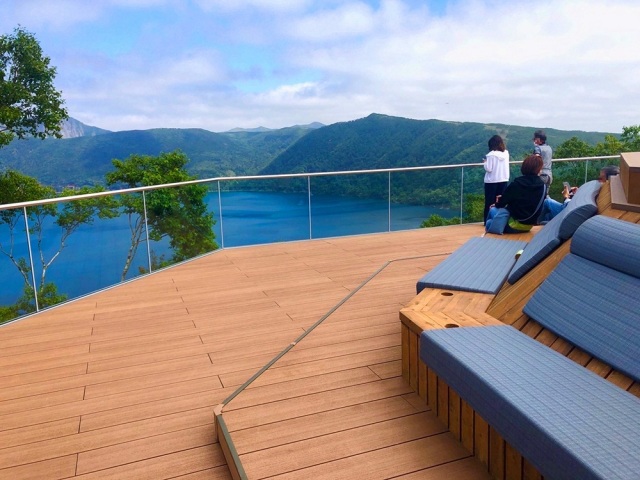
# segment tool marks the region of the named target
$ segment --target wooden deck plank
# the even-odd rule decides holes
[[[83,415],[82,425],[85,420],[93,415],[106,414],[122,408],[149,403],[166,399],[178,398],[186,396],[199,394],[205,392],[210,395],[217,390],[222,390],[222,385],[217,377],[210,377],[205,379],[201,379],[135,392],[128,392],[90,399],[85,399],[46,407],[36,408],[27,411],[4,415],[0,416],[0,427],[4,429],[18,428],[24,426],[64,419],[78,415]]]
[[[217,444],[173,452],[169,454],[119,466],[105,470],[75,476],[81,480],[106,479],[118,480],[122,478],[132,478],[143,480],[167,479],[189,474],[196,473],[216,467],[226,466],[222,451]]]
[[[403,395],[411,392],[410,388],[398,378],[391,379],[351,386],[342,389],[338,392],[334,390],[280,401],[265,405],[256,405],[236,410],[232,410],[225,413],[225,419],[230,431],[233,431],[280,421],[288,419],[336,409],[369,401]]]
[[[274,384],[258,386],[247,390],[227,407],[227,412],[251,406],[266,405],[273,403],[329,391],[338,390],[345,387],[375,382],[379,379],[368,367],[358,367],[325,374],[291,380]]]
[[[10,430],[0,430],[0,445],[5,446],[17,446],[25,444],[34,443],[50,439],[56,439],[60,437],[70,436],[79,432],[80,417],[73,417],[51,422],[18,428]]]
[[[220,447],[213,437],[213,408],[262,367],[388,261],[384,277],[378,276],[325,320],[326,329],[307,336],[308,344],[302,342],[245,391],[260,405],[242,399],[246,408],[237,408],[239,436],[245,435],[251,452],[282,447],[281,440],[316,442],[319,456],[324,455],[319,438],[335,435],[347,442],[348,433],[425,411],[423,406],[407,400],[410,391],[400,380],[400,337],[396,311],[412,298],[417,278],[470,236],[479,234],[483,227],[474,225],[230,249],[224,250],[78,300],[0,328],[0,444],[0,477],[21,478],[169,478],[230,478],[229,469],[223,465]],[[347,422],[340,414],[354,417]],[[389,429],[388,435],[402,435]]]
[[[401,358],[399,346],[390,347],[334,357],[328,359],[324,358],[313,361],[283,366],[276,364],[264,373],[247,388],[251,389],[259,386],[282,382],[294,378],[301,378],[330,373],[347,369],[381,364]],[[247,370],[220,375],[221,381],[227,387],[235,385],[239,386],[253,374],[256,370]]]
[[[289,419],[279,422],[249,428],[235,432],[233,436],[235,446],[239,453],[243,454],[295,443],[300,441],[348,430],[358,427],[418,413],[418,409],[401,397],[392,397],[350,406],[330,411]]]
[[[58,438],[48,438],[33,442],[27,446],[8,446],[0,451],[0,468],[7,468],[30,463],[44,461],[54,458],[124,444],[131,442],[138,444],[143,440],[174,432],[188,431],[208,425],[212,432],[213,418],[210,407],[197,409],[156,417],[89,431],[80,431],[76,428],[76,435],[65,435]]]
[[[419,413],[358,427],[348,430],[296,442],[241,455],[247,475],[252,478],[265,478],[331,462],[431,436],[445,431],[445,427],[432,416]],[[331,444],[333,448],[326,448],[327,443]]]
[[[30,480],[36,478],[46,478],[52,480],[67,478],[75,475],[76,459],[76,455],[71,455],[64,457],[60,457],[40,462],[36,462],[29,464],[0,470],[0,477],[15,480]]]
[[[146,438],[82,452],[78,455],[77,468],[77,473],[81,474],[111,468],[176,452],[214,444],[216,440],[214,430],[208,425],[156,435],[152,442]]]
[[[342,458],[338,460],[291,472],[273,477],[279,480],[308,478],[319,479],[365,478],[373,480],[388,478],[394,475],[405,474],[466,458],[468,454],[449,433],[443,433],[414,441],[403,443],[380,450],[376,450],[362,454]]]
[[[406,475],[402,475],[394,478],[405,480],[432,480],[453,479],[476,480],[491,480],[491,475],[483,470],[478,461],[473,458],[468,458],[462,460],[456,461],[411,473]]]

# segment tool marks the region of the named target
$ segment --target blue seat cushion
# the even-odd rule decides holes
[[[515,329],[507,325],[423,331],[421,335],[420,358],[466,401],[516,449],[548,479],[637,479],[640,471],[640,400],[632,395]]]
[[[602,184],[597,180],[593,180],[580,186],[573,198],[565,208],[562,215],[558,233],[561,240],[566,240],[572,237],[575,232],[585,221],[593,216],[597,213],[597,198]]]
[[[497,293],[503,284],[507,275],[515,262],[515,254],[526,246],[525,241],[499,239],[487,237],[475,237],[470,239],[439,264],[421,278],[417,284],[417,293],[428,287],[484,293]]]
[[[600,215],[598,215],[586,221],[576,232],[571,245],[571,252],[584,258],[636,277],[640,279],[640,225]]]
[[[640,382],[640,279],[570,253],[564,258],[539,287],[523,309],[526,314],[553,332],[594,356]]]
[[[545,258],[559,246],[561,242],[558,232],[559,223],[554,222],[559,216],[555,216],[549,223],[539,230],[528,244],[509,273],[507,281],[511,284],[515,283]],[[559,215],[564,215],[564,211]]]
[[[539,230],[529,243],[509,274],[507,281],[511,284],[515,283],[545,258],[564,241],[572,237],[580,225],[597,213],[597,198],[601,185],[599,181],[595,180],[586,183],[578,189],[574,197],[560,213]]]

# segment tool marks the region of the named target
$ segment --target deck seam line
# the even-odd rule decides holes
[[[389,266],[391,264],[400,261],[449,255],[451,253],[441,253],[437,254],[408,257],[404,257],[387,261],[372,274],[334,306],[308,329],[291,343],[236,390],[219,405],[219,412],[216,417],[221,432],[225,439],[226,446],[232,458],[234,466],[238,474],[241,479],[247,479],[246,473],[242,465],[239,455],[223,417],[223,411],[224,407],[247,388],[252,383],[274,364],[294,347],[325,320]]]
[[[417,259],[434,257],[446,255],[450,255],[450,253],[445,252],[436,254],[398,258],[387,261],[372,274],[334,306],[318,320],[312,326],[293,341],[284,349],[257,372],[221,403],[222,408],[231,401],[259,377],[263,373],[278,360],[292,349],[298,343],[322,323],[339,308],[363,288],[391,264],[396,262]]]
[[[281,352],[264,366],[234,392],[222,402],[223,406],[231,401],[254,381],[272,365],[323,322],[340,307],[390,264],[388,260],[377,270],[335,305],[309,328],[299,336],[292,342]]]

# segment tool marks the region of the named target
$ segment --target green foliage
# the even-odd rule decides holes
[[[636,152],[640,151],[640,125],[633,125],[635,126],[623,127],[623,131],[621,135],[621,139],[623,143],[626,150],[632,152]]]
[[[124,213],[128,215],[132,233],[130,246],[121,277],[125,279],[138,248],[147,238],[143,236],[145,229],[145,203],[147,215],[146,221],[149,229],[149,239],[157,241],[167,237],[173,252],[171,259],[161,259],[163,265],[175,263],[218,248],[213,231],[214,220],[212,213],[208,212],[204,198],[207,193],[207,187],[202,185],[190,185],[174,188],[166,188],[149,191],[144,194],[125,194],[120,201]],[[188,181],[195,179],[186,172],[187,156],[178,150],[170,153],[163,153],[156,157],[144,155],[132,155],[124,160],[113,159],[115,170],[105,175],[108,185],[123,185],[130,188]]]
[[[17,309],[14,305],[4,306],[0,305],[0,324],[1,324],[16,318],[19,316]]]
[[[468,223],[477,222],[483,221],[484,211],[484,195],[474,194],[469,194],[465,196],[464,209],[465,215],[464,219],[464,223]]]
[[[50,59],[44,55],[40,46],[34,35],[19,27],[14,30],[13,34],[0,36],[0,147],[9,144],[14,137],[22,139],[29,135],[40,138],[51,136],[60,137],[60,125],[68,116],[63,104],[61,93],[54,88],[53,83],[56,73],[55,67],[50,66]]]
[[[56,305],[67,300],[68,296],[65,294],[59,293],[56,285],[50,281],[39,286],[37,294],[38,300],[38,307],[41,309]],[[36,311],[35,305],[33,288],[30,286],[25,286],[22,296],[21,296],[13,307],[15,316],[19,316]]]
[[[17,300],[15,304],[7,306],[0,306],[0,324],[16,318],[36,311],[33,288],[29,285],[25,285],[21,297]],[[49,282],[40,286],[38,290],[38,306],[40,309],[56,305],[67,300],[68,296],[65,294],[59,293],[57,287],[54,283]]]
[[[463,207],[465,216],[462,218],[462,223],[467,223],[480,222],[483,220],[484,208],[484,196],[479,194],[467,194],[464,198],[464,203]],[[422,223],[419,228],[425,228],[437,226],[454,225],[461,223],[459,217],[455,217],[446,219],[437,214],[433,214]]]
[[[41,269],[40,278],[36,281],[39,306],[46,307],[67,299],[66,294],[58,293],[55,285],[46,281],[47,272],[65,248],[67,239],[81,226],[92,223],[96,215],[102,218],[111,218],[117,215],[115,200],[109,197],[66,202],[58,206],[51,204],[26,208],[30,231],[36,250],[35,259],[39,260]],[[35,310],[34,287],[32,283],[32,268],[26,258],[17,256],[14,247],[13,237],[24,231],[24,209],[2,209],[0,213],[0,222],[8,226],[9,236],[8,242],[0,238],[0,253],[6,256],[18,271],[23,280],[23,295],[13,307],[3,307],[3,314],[16,316]],[[52,188],[41,185],[36,179],[12,170],[0,173],[0,204],[24,202],[49,198],[64,197],[73,194],[92,193],[105,190],[102,188],[84,188],[77,191],[64,191],[58,196]],[[46,256],[44,247],[45,225],[52,221],[58,228],[58,244],[53,254]],[[46,234],[50,244],[55,244],[51,241],[52,235],[50,228]]]
[[[594,155],[594,147],[586,142],[574,136],[555,148],[553,154],[555,158],[569,158],[588,157]]]
[[[460,224],[460,220],[459,217],[448,218],[448,219],[441,216],[437,214],[432,214],[429,218],[421,223],[420,228],[427,228],[440,226],[455,225]]]
[[[597,143],[593,150],[593,155],[598,156],[617,155],[625,151],[629,151],[625,143],[621,141],[613,135],[606,135],[604,141]]]

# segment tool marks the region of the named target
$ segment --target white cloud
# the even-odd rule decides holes
[[[50,46],[70,113],[81,120],[110,129],[192,126],[218,131],[240,126],[280,127],[315,121],[330,123],[358,118],[375,112],[414,118],[430,118],[620,132],[623,126],[640,124],[636,107],[640,102],[640,49],[640,31],[635,24],[640,16],[640,4],[629,0],[541,1],[537,3],[501,0],[452,1],[436,15],[425,2],[410,0],[332,0],[328,1],[198,0],[198,9],[177,0],[117,0],[81,3],[72,1],[23,0],[11,3],[9,11],[33,15],[32,24],[23,23]],[[76,38],[73,23],[88,26],[103,43],[122,34],[122,48],[101,53],[92,49],[92,35]],[[131,15],[119,16],[126,9]],[[110,29],[121,29],[109,36]]]

